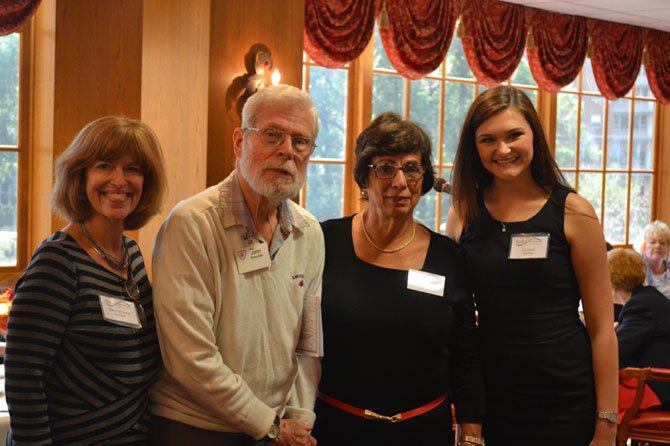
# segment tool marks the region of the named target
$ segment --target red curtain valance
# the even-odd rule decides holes
[[[647,60],[645,66],[648,82],[651,90],[654,95],[661,103],[670,104],[670,33],[653,30],[647,30],[646,37]]]
[[[380,6],[380,0],[305,0],[305,11],[304,47],[309,57],[319,64],[329,68],[337,68],[357,58],[363,51],[368,44],[373,33],[375,20]]]
[[[571,83],[578,76],[586,57],[588,45],[587,23],[585,18],[549,12],[528,7],[526,16],[529,23],[532,44],[527,45],[527,55],[531,72],[539,87],[547,91],[554,92]]]
[[[4,0],[0,2],[0,36],[8,35],[9,34],[20,31],[35,12],[40,3],[41,0]]]
[[[464,26],[465,35],[461,39],[467,61],[476,79],[481,83],[487,86],[493,86],[511,77],[523,56],[524,51],[527,27],[524,15],[524,9],[519,6],[494,0],[478,0],[466,2],[462,5],[461,19]]]
[[[381,17],[380,35],[391,64],[406,78],[415,79],[425,76],[438,67],[450,46],[456,14],[460,11],[464,34],[461,38],[468,63],[477,80],[487,86],[496,85],[512,76],[523,55],[528,29],[531,35],[527,53],[532,74],[542,89],[555,92],[574,80],[582,67],[590,36],[593,52],[591,61],[598,88],[607,99],[615,99],[625,95],[634,84],[641,64],[645,44],[648,56],[645,66],[651,91],[660,102],[670,103],[670,33],[646,29],[639,27],[548,12],[495,0],[305,0],[305,51],[318,64],[328,67],[339,67],[357,58],[368,44],[372,36],[375,17]]]
[[[642,59],[643,51],[642,32],[641,28],[623,24],[602,21],[589,18],[588,23],[593,49],[591,60],[594,76],[600,92],[608,99],[614,100],[623,96],[632,88],[638,75]]]
[[[438,2],[430,0],[417,0],[409,2],[402,0],[385,0],[385,9],[388,19],[388,25],[379,29],[381,40],[391,64],[397,69],[400,74],[409,79],[418,79],[436,70],[444,59],[449,48],[453,34],[457,16],[456,0],[447,0]]]

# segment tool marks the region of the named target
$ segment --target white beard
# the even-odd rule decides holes
[[[305,178],[305,172],[300,172],[293,161],[287,160],[282,163],[267,163],[261,166],[253,166],[251,157],[247,155],[245,151],[239,161],[239,173],[249,185],[253,191],[264,197],[270,202],[277,203],[295,196],[299,193]],[[268,181],[264,179],[264,172],[271,169],[280,169],[291,175],[291,179],[280,177],[272,181]]]

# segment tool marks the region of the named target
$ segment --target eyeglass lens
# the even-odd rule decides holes
[[[406,178],[412,180],[420,178],[424,174],[422,165],[412,164],[407,164],[401,167],[399,167],[391,163],[382,163],[370,166],[374,169],[376,175],[381,179],[385,179],[394,178],[398,170],[402,170]]]
[[[281,130],[271,128],[260,130],[261,129],[248,128],[248,130],[257,131],[261,136],[264,143],[272,147],[276,147],[284,143],[287,133]],[[309,137],[298,135],[290,135],[292,147],[297,152],[301,154],[310,153],[314,147],[313,141]]]

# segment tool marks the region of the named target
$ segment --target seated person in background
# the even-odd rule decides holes
[[[614,318],[614,322],[617,322],[622,309],[625,303],[618,293],[614,292],[613,293]],[[610,251],[615,248],[610,243],[606,241],[606,247],[608,253]]]
[[[670,239],[670,228],[666,223],[656,220],[645,227],[643,234],[644,238],[641,247],[639,251],[642,255],[646,264],[646,280],[645,284],[653,286],[659,289],[666,297],[670,299],[670,271],[668,267],[668,258]]]
[[[645,274],[645,262],[633,249],[618,248],[608,252],[608,258],[613,294],[618,296],[626,303],[620,315],[616,331],[619,348],[619,367],[657,367],[670,368],[670,301],[654,287],[643,285]],[[653,392],[646,391],[642,407],[670,403],[670,384],[651,382],[649,386]],[[620,382],[619,397],[619,418],[630,407],[635,391],[635,382]]]

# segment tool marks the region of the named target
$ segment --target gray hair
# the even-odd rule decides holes
[[[303,107],[309,110],[313,117],[314,126],[313,133],[313,139],[316,140],[319,130],[319,114],[309,94],[296,87],[284,84],[277,85],[260,89],[247,100],[242,111],[242,128],[255,127],[259,110],[265,106],[274,105],[281,105],[289,107]]]

